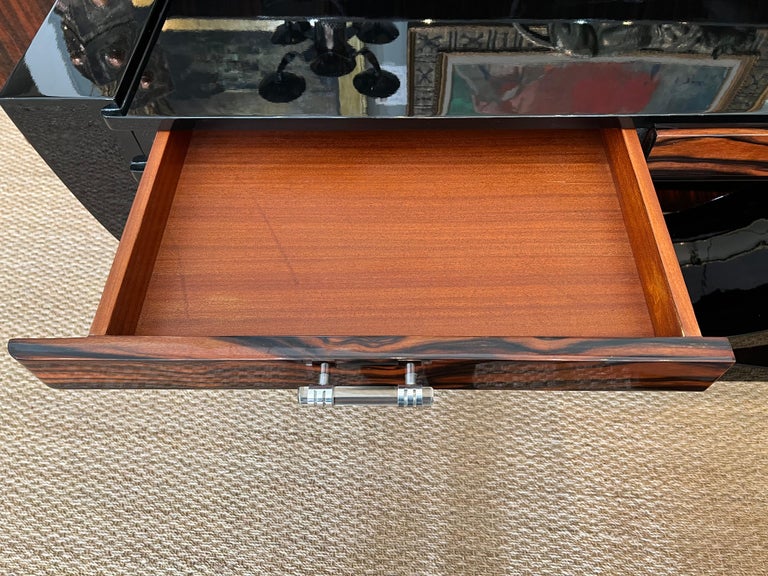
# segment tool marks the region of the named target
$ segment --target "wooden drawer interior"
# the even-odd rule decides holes
[[[561,337],[644,337],[694,335],[698,332],[684,292],[674,293],[675,267],[665,264],[644,198],[635,210],[626,196],[640,194],[635,173],[627,178],[635,187],[623,185],[620,162],[627,133],[617,130],[471,131],[278,132],[214,131],[160,133],[153,154],[153,160],[142,186],[121,250],[94,324],[93,334],[196,336],[257,335],[387,335]],[[655,274],[642,274],[650,264]]]
[[[404,376],[404,362],[417,363],[421,380],[439,388],[704,389],[734,362],[727,339],[701,338],[635,131],[631,127],[599,130],[485,131],[166,131],[158,133],[90,333],[86,338],[11,341],[9,351],[50,386],[59,387],[293,387],[316,383],[320,364],[332,363],[336,384],[391,384]]]

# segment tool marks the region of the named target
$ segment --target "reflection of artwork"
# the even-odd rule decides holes
[[[434,114],[437,101],[437,87],[440,83],[439,72],[439,58],[442,53],[468,52],[477,53],[483,52],[494,53],[523,50],[527,53],[537,50],[536,44],[525,38],[512,26],[490,26],[468,25],[466,26],[436,26],[416,27],[409,30],[409,52],[411,60],[408,66],[410,77],[408,82],[409,90],[409,115],[420,116],[430,116]],[[548,50],[540,48],[543,52]]]
[[[706,27],[693,24],[650,23],[646,24],[557,22],[524,25],[491,26],[474,24],[447,26],[414,26],[409,29],[409,114],[421,117],[446,113],[438,99],[454,86],[455,78],[445,79],[443,66],[446,58],[459,54],[492,57],[495,53],[507,59],[515,54],[522,58],[538,56],[548,62],[569,58],[574,64],[600,62],[606,57],[618,62],[635,61],[655,62],[663,67],[665,62],[678,62],[681,68],[695,66],[686,60],[692,59],[699,68],[700,79],[709,90],[720,73],[724,88],[720,95],[708,92],[710,98],[703,109],[713,112],[737,112],[760,111],[768,94],[768,29],[744,27]],[[677,75],[670,67],[664,67],[662,81]],[[706,62],[716,69],[702,68]],[[731,73],[724,69],[731,66]],[[472,108],[468,113],[477,114]]]
[[[706,57],[660,54],[583,59],[553,53],[545,54],[470,54],[452,53],[442,55],[442,74],[443,84],[440,96],[439,109],[441,115],[538,115],[565,114],[690,114],[721,110],[727,106],[736,86],[754,60],[746,57],[723,57],[717,60]]]
[[[95,2],[80,0],[57,0],[52,11],[61,18],[61,31],[66,47],[70,62],[74,69],[70,71],[76,82],[78,74],[87,79],[105,95],[113,94],[122,78],[129,58],[137,42],[143,25],[149,15],[149,8],[153,2],[145,2],[145,8],[141,8],[127,0],[118,0],[99,5]]]

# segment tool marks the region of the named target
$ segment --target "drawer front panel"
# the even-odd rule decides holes
[[[415,362],[420,383],[438,388],[563,389],[621,390],[626,389],[702,389],[721,375],[734,361],[726,338],[587,339],[561,338],[490,338],[434,339],[410,337],[269,338],[265,337],[205,338],[164,337],[106,337],[10,341],[9,352],[49,386],[64,388],[201,388],[293,388],[317,383],[320,362],[329,362],[333,385],[399,384],[403,379],[406,361]]]

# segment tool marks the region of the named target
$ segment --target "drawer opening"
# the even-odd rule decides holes
[[[427,335],[437,337],[553,337],[638,338],[699,335],[674,256],[633,129],[608,130],[263,132],[255,131],[175,131],[159,132],[92,329],[94,335],[180,336],[376,335]]]
[[[334,386],[400,384],[403,361],[418,363],[421,381],[435,388],[564,389],[596,390],[657,389],[703,390],[735,361],[727,339],[701,338],[636,134],[631,127],[588,131],[411,131],[323,132],[165,131],[158,133],[88,338],[11,340],[8,351],[49,386],[67,388],[292,388],[316,384],[322,362],[332,363]]]

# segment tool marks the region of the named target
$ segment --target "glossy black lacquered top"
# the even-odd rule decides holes
[[[470,2],[435,0],[421,0],[417,2],[405,0],[230,0],[224,2],[212,2],[208,0],[171,0],[170,12],[172,17],[302,17],[306,18],[337,17],[376,19],[421,20],[425,19],[462,21],[511,19],[534,20],[574,20],[579,19],[614,20],[681,21],[714,24],[768,24],[768,4],[759,0],[481,0]]]
[[[761,27],[768,11],[764,3],[711,0],[702,2],[563,0],[552,2],[500,1],[472,3],[272,0],[213,3],[189,0],[169,0],[159,34],[147,49],[148,58],[121,113],[132,118],[419,118],[663,116],[670,117],[763,114],[768,86],[768,25]]]
[[[81,98],[113,100],[120,95],[121,90],[127,90],[132,80],[132,73],[139,67],[140,53],[148,41],[147,29],[155,0],[57,0],[26,52],[0,93],[3,98]]]
[[[717,116],[731,114],[762,114],[768,85],[768,3],[752,1],[594,0],[439,2],[327,0],[227,0],[59,0],[4,89],[1,97],[83,97],[115,101],[110,116],[139,119],[251,117],[256,118],[526,117],[657,116]]]

